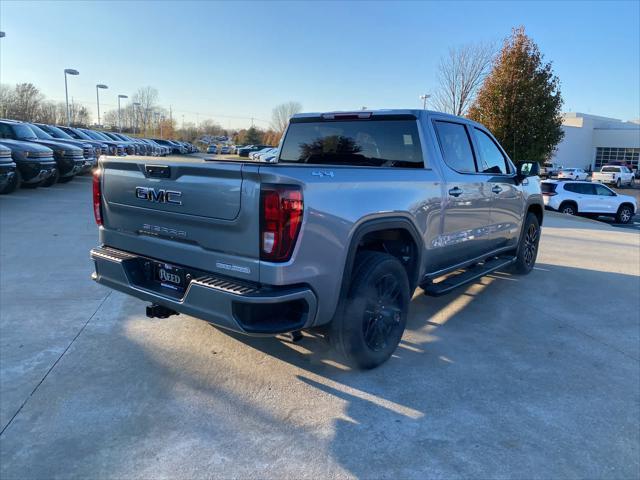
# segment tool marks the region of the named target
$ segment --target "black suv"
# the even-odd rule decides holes
[[[106,143],[91,139],[79,139],[72,136],[60,127],[51,125],[37,123],[34,124],[56,139],[75,142],[79,146],[86,144],[90,145],[94,149],[95,157],[108,154],[108,146]]]
[[[56,180],[62,183],[70,181],[76,174],[81,172],[84,168],[85,164],[83,149],[70,144],[55,140],[42,131],[36,133],[34,128],[25,123],[6,120],[0,121],[0,138],[7,139],[22,140],[39,144],[52,149],[54,153],[54,157],[57,167],[53,180],[49,179],[53,184]]]
[[[84,163],[81,170],[76,173],[89,172],[97,163],[95,148],[89,143],[69,138],[70,139],[57,138],[46,131],[38,124],[28,123],[29,126],[34,132],[38,138],[46,140],[54,140],[66,144],[78,147],[82,149],[84,159]]]
[[[14,178],[14,188],[20,186],[24,188],[34,188],[40,186],[49,187],[57,180],[56,172],[57,168],[52,149],[36,143],[25,141],[6,139],[0,139],[0,145],[10,149],[12,158],[16,165],[16,174]]]

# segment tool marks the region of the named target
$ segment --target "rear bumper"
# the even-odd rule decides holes
[[[317,311],[317,299],[312,290],[306,286],[286,287],[275,287],[239,281],[230,278],[186,268],[192,277],[184,293],[180,294],[156,285],[152,280],[150,262],[162,261],[107,247],[98,247],[91,250],[91,257],[95,264],[95,271],[91,276],[96,282],[146,301],[162,305],[173,310],[202,319],[217,326],[245,334],[262,335],[273,335],[298,330],[312,325]]]

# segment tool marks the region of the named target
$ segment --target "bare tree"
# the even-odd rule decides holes
[[[434,94],[434,105],[437,110],[456,115],[464,115],[474,99],[478,89],[488,73],[495,54],[495,46],[491,44],[474,44],[449,49],[448,56],[441,58],[438,70],[439,89]]]
[[[44,101],[40,106],[36,115],[33,120],[39,122],[49,124],[58,124],[58,118],[59,120],[58,111],[58,106],[55,102],[49,101]]]
[[[299,102],[291,101],[276,106],[272,112],[272,116],[271,125],[274,130],[281,135],[287,127],[291,117],[302,110],[302,106]]]
[[[11,115],[13,119],[27,121],[32,121],[40,107],[40,105],[44,98],[36,86],[30,83],[23,83],[15,85],[14,98],[13,106],[11,109]]]
[[[5,84],[0,84],[0,118],[8,118],[12,116],[12,110],[15,103],[15,89]]]
[[[149,86],[139,88],[133,95],[130,103],[139,103],[138,121],[142,131],[146,131],[151,128],[154,120],[153,114],[157,106],[159,95],[158,91],[156,88]]]

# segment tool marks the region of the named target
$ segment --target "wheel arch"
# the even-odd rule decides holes
[[[340,295],[341,300],[346,296],[351,279],[358,251],[370,249],[375,250],[378,242],[384,243],[385,239],[406,241],[410,241],[411,248],[413,249],[409,263],[402,262],[408,276],[411,292],[417,287],[422,263],[422,256],[424,249],[422,237],[412,221],[404,217],[396,216],[366,220],[359,224],[355,229],[350,239],[342,275]],[[387,252],[397,257],[399,256],[391,252]]]
[[[534,214],[537,217],[539,225],[542,226],[543,222],[544,214],[544,207],[538,203],[533,203],[528,205],[526,213],[528,214],[530,212]]]
[[[619,205],[618,210],[618,211],[625,206],[629,206],[634,214],[636,213],[636,209],[633,203],[626,201],[624,201]]]
[[[575,206],[576,212],[576,213],[579,212],[579,208],[577,202],[574,200],[563,200],[559,206],[557,211],[561,211],[563,205],[570,204],[574,206]]]

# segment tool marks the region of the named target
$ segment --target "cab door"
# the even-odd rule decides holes
[[[473,137],[477,153],[479,172],[488,175],[487,179],[491,193],[491,209],[490,236],[493,249],[517,245],[518,241],[524,212],[524,196],[522,190],[516,183],[515,170],[495,139],[486,131],[477,127],[472,127]]]
[[[433,241],[439,253],[432,264],[439,269],[446,268],[487,253],[492,249],[490,233],[492,192],[488,179],[492,175],[477,174],[476,161],[469,132],[466,123],[452,121],[448,119],[434,119],[433,124],[443,161],[443,180],[444,194],[440,233]]]

